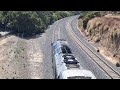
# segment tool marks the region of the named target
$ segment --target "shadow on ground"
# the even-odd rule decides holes
[[[35,39],[43,36],[41,35],[45,33],[45,32],[33,34],[31,35],[25,35],[21,33],[18,33],[10,32],[4,35],[1,35],[0,33],[0,38],[5,38],[11,35],[14,35],[20,38],[29,40],[30,39]],[[0,31],[1,33],[1,29]],[[4,32],[3,30],[2,32]]]
[[[9,32],[7,34],[3,35],[1,35],[1,33],[0,34],[0,39],[2,37],[6,37],[10,35],[14,35],[20,38],[29,40],[30,39],[35,39],[43,36],[41,35],[47,32],[45,31],[51,27],[49,25],[46,29],[41,32],[29,34],[27,33],[28,34],[23,33],[25,34],[16,32],[11,32],[11,30],[7,30],[4,28],[0,27],[0,32],[2,32]]]

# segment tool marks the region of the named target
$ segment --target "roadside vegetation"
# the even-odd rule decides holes
[[[76,11],[0,11],[0,26],[2,29],[3,27],[5,31],[9,31],[16,34],[24,34],[24,36],[30,36],[34,33],[35,34],[39,33],[43,33],[48,26],[49,25],[55,22],[55,21],[68,16],[74,15],[79,13],[79,10],[78,12]]]
[[[81,23],[81,27],[85,30],[87,28],[87,24],[89,20],[93,19],[95,17],[100,17],[110,14],[116,15],[120,15],[120,11],[82,11],[80,14],[79,18],[77,19],[80,19],[82,24]]]
[[[86,12],[81,13],[79,19],[83,18],[82,19],[83,24],[82,24],[84,29],[86,29],[88,21],[95,17],[99,17],[103,15],[98,11],[91,11],[93,12],[89,11],[84,11]]]

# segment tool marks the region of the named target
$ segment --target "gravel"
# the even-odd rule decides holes
[[[73,52],[75,56],[75,58],[76,56],[79,61],[82,67],[83,68],[89,70],[93,72],[97,79],[107,79],[107,78],[104,72],[99,68],[97,64],[92,61],[90,57],[89,59],[89,56],[86,55],[81,48],[79,50],[78,47],[73,41],[67,33],[65,29],[66,25],[65,23],[69,21],[68,20],[67,17],[64,23],[63,21],[61,24],[61,38],[66,39],[68,41],[69,45]]]
[[[79,31],[77,27],[78,23],[77,24],[78,19],[76,18],[79,16],[74,16],[70,19],[74,19],[71,23],[71,24],[73,28],[73,30],[78,37],[81,38],[82,42],[84,42],[88,47],[89,45],[89,49],[90,47],[92,51],[93,49],[94,53],[95,53],[104,61],[108,64],[114,69],[120,73],[120,68],[118,67],[117,67],[109,61],[103,56],[98,52],[97,52],[94,47],[97,47],[99,46],[96,44],[91,43],[87,42],[87,40]],[[93,47],[91,46],[95,46]],[[91,44],[91,45],[90,46],[90,44]]]

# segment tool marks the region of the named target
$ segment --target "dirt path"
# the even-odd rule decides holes
[[[115,65],[116,65],[117,61],[118,62],[120,61],[114,57],[113,56],[110,52],[110,50],[109,52],[106,48],[100,47],[99,48],[101,56],[102,55],[109,61]]]

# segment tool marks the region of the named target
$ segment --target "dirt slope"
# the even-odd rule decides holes
[[[104,47],[103,51],[104,49],[106,52],[106,50],[110,51],[111,54],[108,55],[112,56],[111,55],[117,58],[117,60],[119,60],[120,62],[120,16],[106,15],[107,16],[100,17],[96,17],[88,21],[86,30],[85,31],[86,36],[91,40],[99,44],[103,47]],[[80,24],[82,23],[80,23],[79,26],[81,26]]]
[[[49,33],[45,33],[37,38],[25,39],[20,38],[12,35],[7,37],[1,38],[0,39],[0,79],[52,79],[53,77],[52,65],[51,52],[51,46],[50,44],[51,40],[51,36],[49,34],[50,32],[53,33],[49,30],[48,29]]]

